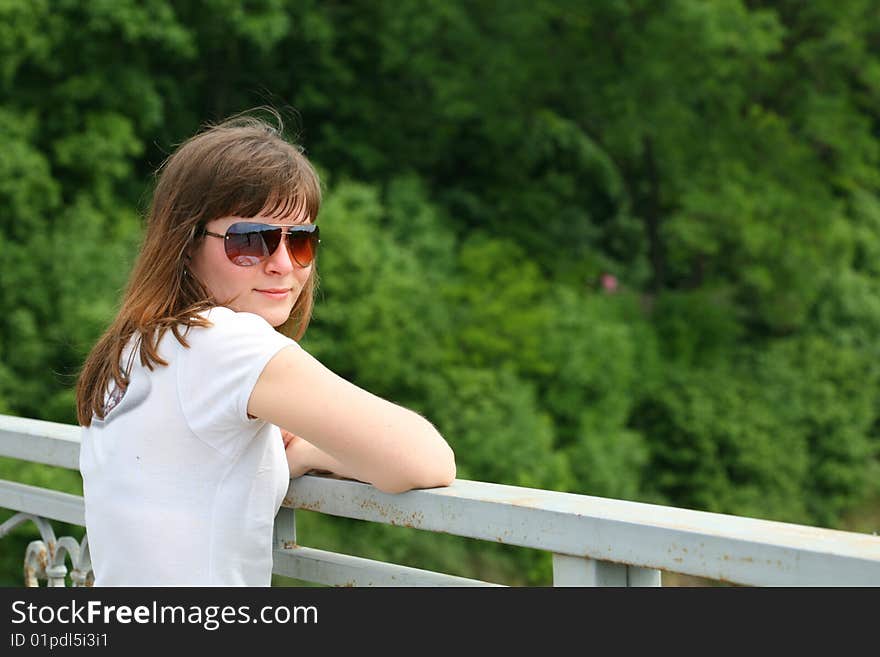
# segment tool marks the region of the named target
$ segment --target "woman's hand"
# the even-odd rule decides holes
[[[335,478],[343,478],[359,481],[349,469],[304,439],[284,429],[280,429],[284,444],[291,478],[296,478],[311,472],[318,474],[330,475]]]
[[[291,478],[296,478],[302,476],[312,469],[311,460],[313,446],[302,438],[281,428],[281,432]]]
[[[297,440],[303,440],[299,438],[299,437],[292,433],[283,429],[280,429],[285,449],[286,450],[292,441]]]

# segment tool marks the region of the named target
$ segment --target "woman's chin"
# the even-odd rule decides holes
[[[289,318],[294,304],[289,302],[267,299],[265,299],[265,303],[256,302],[258,303],[237,304],[234,310],[248,312],[262,316],[272,327],[278,327],[285,323]]]
[[[258,313],[272,326],[276,328],[284,324],[290,317],[291,308],[288,307],[270,310],[264,310]]]

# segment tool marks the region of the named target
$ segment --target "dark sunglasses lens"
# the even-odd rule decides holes
[[[308,266],[314,259],[318,242],[317,231],[310,233],[300,231],[298,232],[292,232],[288,234],[290,250],[293,258],[302,267]]]
[[[277,248],[280,241],[282,232],[281,228],[273,228],[262,224],[246,223],[236,223],[229,227],[226,234],[225,247],[227,256],[230,261],[239,266],[252,266],[257,264],[273,253]]]

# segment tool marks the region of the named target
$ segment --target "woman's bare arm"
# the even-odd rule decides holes
[[[416,488],[426,488],[450,485],[455,478],[456,470],[453,451],[432,424],[418,414],[372,394],[337,375],[300,347],[290,346],[279,351],[264,368],[252,392],[247,413],[268,421],[304,439],[346,467],[353,478],[368,482],[385,492],[397,493]]]
[[[350,479],[357,479],[355,473],[347,466],[316,447],[301,437],[281,429],[287,459],[291,478],[296,478],[310,472],[327,473]]]

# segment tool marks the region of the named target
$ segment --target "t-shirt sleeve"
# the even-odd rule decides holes
[[[262,317],[253,313],[233,311],[224,307],[215,307],[207,315],[213,326],[191,328],[186,338],[191,347],[180,349],[178,373],[178,390],[182,412],[193,433],[202,440],[227,455],[234,456],[242,446],[241,442],[252,437],[264,424],[263,420],[247,418],[247,403],[261,373],[272,357],[282,349],[291,345],[301,348],[294,340],[278,332]]]

